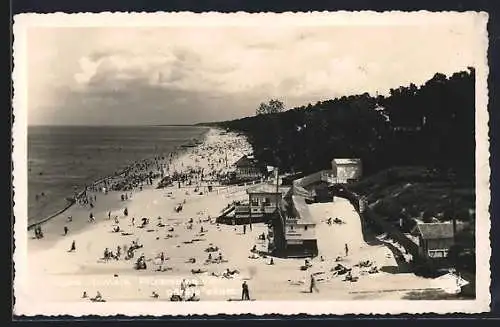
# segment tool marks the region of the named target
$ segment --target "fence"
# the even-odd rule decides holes
[[[347,196],[345,196],[351,203],[358,212],[361,218],[362,224],[365,226],[372,226],[374,225],[387,234],[387,236],[401,245],[407,252],[411,254],[414,259],[419,259],[420,257],[418,245],[410,239],[400,230],[395,226],[376,213],[368,206],[367,206],[363,197],[351,191],[345,186],[343,192]]]
[[[218,186],[216,190],[218,195],[219,194],[224,195],[226,198],[231,196],[237,193],[246,191],[247,187],[253,185],[260,183],[260,181],[252,181],[254,182],[249,182],[245,183],[242,185],[235,185],[219,187]]]
[[[371,208],[367,208],[361,215],[361,218],[369,223],[377,225],[381,229],[386,233],[388,237],[392,239],[398,243],[409,253],[414,257],[412,258],[416,258],[420,257],[418,245],[411,240],[401,231],[395,226],[385,220],[380,216],[375,213]]]

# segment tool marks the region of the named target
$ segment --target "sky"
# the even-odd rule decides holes
[[[284,102],[287,109],[341,96],[368,92],[372,94],[387,94],[389,89],[411,83],[422,84],[437,72],[449,75],[476,64],[478,43],[477,31],[461,21],[446,23],[424,23],[419,24],[337,25],[332,26],[288,24],[268,25],[263,24],[247,25],[178,26],[114,27],[70,27],[32,26],[26,29],[26,73],[28,125],[119,125],[186,124],[233,119],[253,115],[260,102],[276,98]]]

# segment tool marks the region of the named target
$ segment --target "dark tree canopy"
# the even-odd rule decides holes
[[[256,115],[271,114],[279,113],[283,111],[285,107],[283,102],[277,99],[272,99],[267,103],[261,103],[257,109],[256,111]]]
[[[278,164],[282,170],[308,172],[329,168],[332,158],[353,157],[362,158],[364,173],[368,175],[394,166],[417,165],[454,172],[460,177],[466,177],[474,181],[475,151],[475,70],[469,67],[468,71],[458,72],[449,77],[439,73],[420,87],[413,84],[390,90],[390,96],[371,96],[367,93],[342,97],[283,111],[284,104],[277,100],[272,100],[267,104],[261,104],[256,116],[218,123],[218,126],[245,133],[254,149],[256,158],[263,164]]]

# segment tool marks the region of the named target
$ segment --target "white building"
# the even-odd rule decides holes
[[[347,183],[357,181],[361,178],[362,174],[362,166],[361,159],[357,158],[336,158],[332,160],[332,174],[336,177],[337,183]]]

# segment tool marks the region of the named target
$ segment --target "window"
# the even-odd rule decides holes
[[[271,202],[270,198],[266,198],[268,197],[264,198],[263,205],[268,206],[272,205],[271,204]]]
[[[259,204],[259,202],[257,198],[252,198],[251,202],[251,206],[258,206]]]
[[[445,251],[441,250],[429,250],[428,252],[428,256],[431,258],[443,258],[447,255],[445,255]]]

